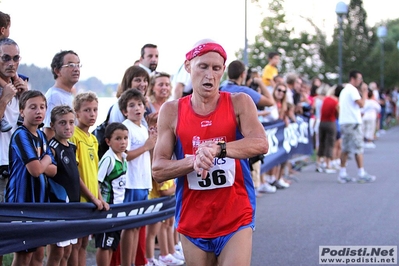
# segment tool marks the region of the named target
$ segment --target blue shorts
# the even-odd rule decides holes
[[[196,246],[202,250],[206,252],[214,252],[217,257],[218,257],[227,243],[231,238],[232,236],[241,230],[250,227],[254,230],[254,226],[252,222],[251,224],[242,226],[240,227],[235,231],[227,235],[214,238],[193,238],[186,236],[185,237]]]
[[[124,203],[133,202],[137,201],[148,200],[149,189],[125,189]]]

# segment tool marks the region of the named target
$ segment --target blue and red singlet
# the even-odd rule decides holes
[[[255,217],[256,197],[247,159],[215,158],[214,165],[204,181],[195,171],[177,179],[176,198],[176,220],[178,232],[193,238],[213,238],[226,235],[235,231],[240,227],[246,225],[254,225]],[[206,141],[210,140],[231,142],[243,138],[239,130],[233,105],[231,100],[230,93],[220,92],[220,97],[216,109],[211,113],[205,116],[196,114],[191,105],[191,95],[179,99],[178,108],[178,119],[176,131],[176,138],[175,153],[178,160],[188,156],[193,156],[193,146],[192,141],[194,136],[199,136],[201,141]]]

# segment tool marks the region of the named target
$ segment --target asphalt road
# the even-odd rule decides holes
[[[374,183],[364,184],[338,184],[337,179],[337,174],[316,173],[314,164],[307,165],[298,174],[298,182],[293,182],[290,188],[278,191],[274,194],[263,194],[257,201],[256,227],[253,240],[252,266],[278,266],[319,265],[319,246],[398,246],[399,241],[399,126],[389,130],[376,141],[377,149],[365,149],[364,158],[366,171],[378,177]],[[354,159],[348,161],[348,174],[357,175],[357,170]],[[94,254],[88,254],[88,265],[95,265],[95,259]]]
[[[265,194],[257,200],[256,229],[254,233],[252,266],[279,265],[319,265],[319,246],[331,245],[336,246],[398,246],[399,242],[399,131],[399,127],[395,127],[389,130],[376,141],[377,148],[365,150],[364,157],[366,171],[378,177],[374,183],[360,184],[356,183],[346,184],[337,183],[337,174],[316,173],[314,164],[306,166],[297,176],[299,181],[292,184],[290,188],[283,190],[279,190],[274,194]],[[357,171],[355,160],[348,160],[348,174],[356,177]]]

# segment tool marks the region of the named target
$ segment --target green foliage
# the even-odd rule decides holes
[[[387,27],[388,31],[387,37],[385,38],[383,46],[384,50],[384,84],[386,89],[391,89],[395,86],[399,85],[398,81],[399,65],[399,52],[398,48],[399,32],[399,19],[388,21],[383,24]],[[376,67],[380,66],[381,54],[381,45],[376,36],[377,43],[373,52],[378,56],[375,62]],[[380,81],[379,76],[379,67],[376,71],[374,80]],[[375,27],[374,33],[376,32],[379,25]]]
[[[367,13],[362,7],[363,1],[361,0],[352,0],[349,5],[348,10],[348,14],[343,21],[343,71],[342,69],[343,77],[343,82],[347,82],[347,74],[351,69],[356,69],[362,72],[364,77],[369,77],[368,69],[370,72],[374,72],[370,66],[372,62],[372,58],[370,52],[373,48],[375,44],[375,41],[373,37],[373,31],[366,24]],[[337,22],[333,37],[333,41],[321,54],[322,59],[325,63],[326,67],[326,71],[333,73],[338,73],[338,60],[339,26]]]
[[[281,55],[281,64],[278,71],[283,75],[289,72],[295,72],[309,78],[317,76],[331,84],[337,82],[338,64],[339,24],[336,23],[331,42],[327,44],[327,37],[310,18],[300,18],[310,25],[305,32],[298,32],[293,28],[287,26],[284,9],[284,0],[269,0],[267,15],[260,24],[261,33],[255,37],[255,42],[248,47],[249,63],[250,67],[257,67],[259,71],[268,63],[267,54],[272,51],[278,51]],[[399,38],[399,19],[382,22],[372,27],[367,26],[367,14],[363,7],[363,0],[351,0],[348,8],[348,12],[343,21],[343,82],[347,82],[347,76],[350,70],[355,69],[362,71],[365,82],[380,81],[381,43],[376,35],[378,26],[385,25],[388,29],[388,35],[384,42],[384,80],[385,88],[391,88],[398,84],[397,74],[399,73],[399,53],[397,45]],[[242,50],[236,53],[238,58],[242,58]],[[252,4],[260,5],[258,0],[253,0]]]
[[[268,63],[267,54],[273,51],[279,52],[281,56],[281,61],[279,73],[284,74],[291,72],[298,72],[309,78],[314,77],[323,70],[323,66],[319,58],[318,52],[319,48],[319,44],[325,43],[325,38],[321,31],[314,35],[304,32],[297,33],[295,28],[288,28],[283,7],[284,0],[272,0],[269,5],[268,17],[264,18],[260,26],[262,33],[255,37],[255,43],[248,46],[249,64],[256,67],[260,70]],[[303,20],[306,21],[312,25],[312,23],[308,18]]]

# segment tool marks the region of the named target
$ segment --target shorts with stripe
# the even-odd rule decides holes
[[[192,238],[185,235],[186,238],[196,246],[202,250],[206,252],[211,252],[215,253],[216,256],[219,256],[225,246],[232,236],[241,230],[250,227],[254,230],[254,226],[252,222],[251,224],[242,226],[240,227],[235,231],[229,234],[222,236],[214,238]]]

